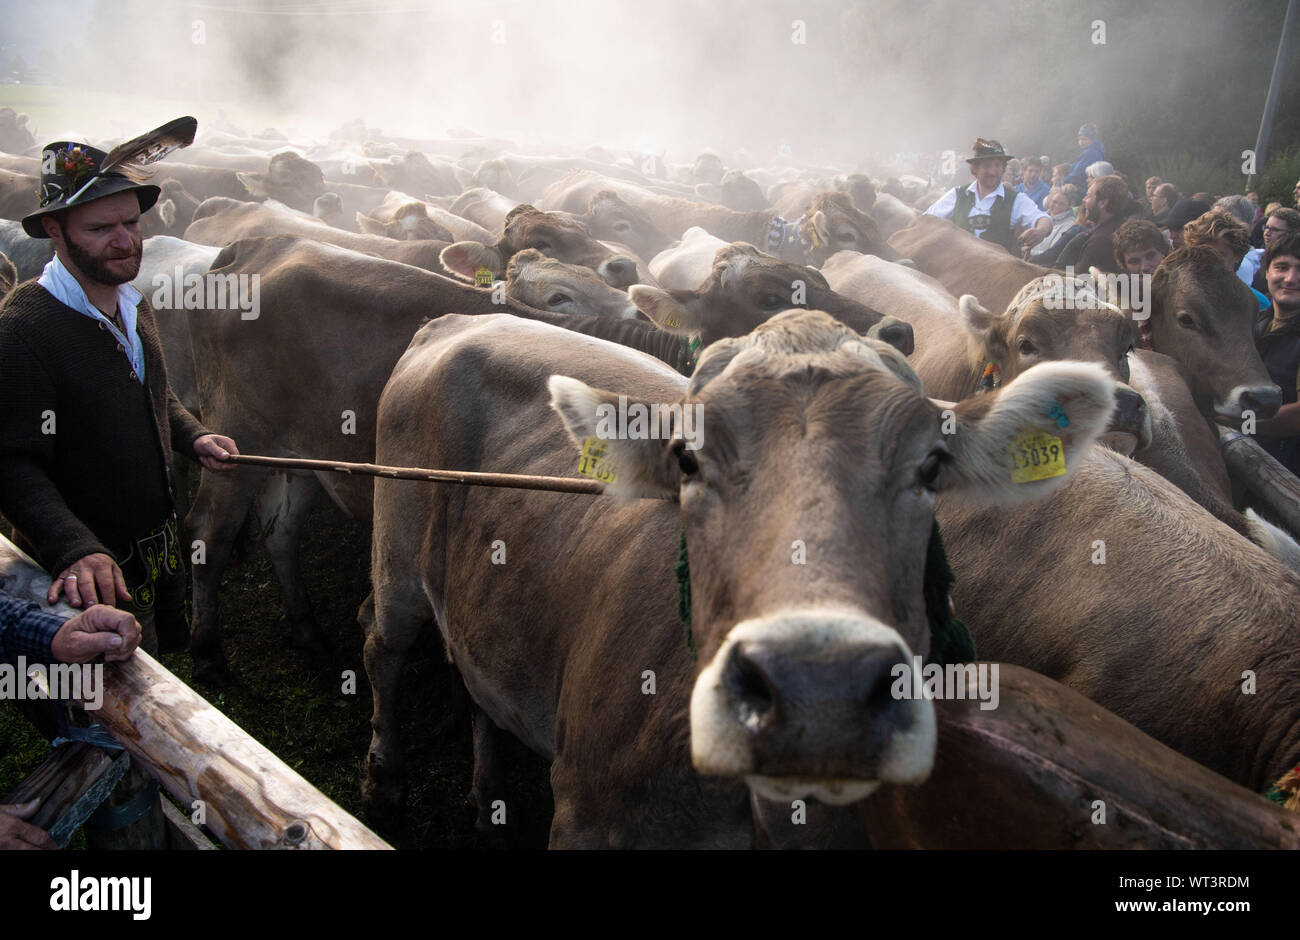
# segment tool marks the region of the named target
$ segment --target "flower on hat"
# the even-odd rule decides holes
[[[95,171],[95,165],[93,159],[80,145],[66,147],[56,152],[55,157],[55,165],[60,174],[66,176],[75,184],[79,183],[84,177]]]

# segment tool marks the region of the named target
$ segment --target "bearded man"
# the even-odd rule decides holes
[[[181,545],[174,510],[172,451],[195,458],[213,472],[235,468],[226,458],[239,452],[231,439],[210,432],[183,408],[169,385],[152,308],[131,283],[143,260],[139,217],[157,201],[160,189],[99,168],[108,155],[85,144],[60,140],[42,150],[42,208],[21,220],[30,237],[52,239],[56,253],[39,278],[14,288],[0,308],[0,511],[15,527],[16,541],[53,575],[49,603],[64,595],[71,606],[85,609],[96,603],[125,607],[143,625],[143,647],[150,652],[183,649],[188,642]]]

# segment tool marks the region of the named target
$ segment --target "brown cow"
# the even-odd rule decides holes
[[[277,235],[293,235],[408,264],[435,272],[443,271],[440,256],[449,243],[440,240],[400,241],[386,237],[349,232],[332,226],[305,213],[294,211],[283,205],[248,203],[218,197],[204,201],[195,212],[195,221],[185,230],[185,240],[199,244],[222,246],[247,238]]]
[[[1248,287],[1223,265],[1221,257],[1209,246],[1179,248],[1164,259],[1151,279],[1150,317],[1143,329],[1149,333],[1149,347],[1175,360],[1201,413],[1217,417],[1240,419],[1244,410],[1252,410],[1260,420],[1275,414],[1282,401],[1281,390],[1274,384],[1256,350],[1252,333],[1257,305]]]
[[[667,290],[638,285],[628,291],[634,304],[664,331],[699,340],[706,346],[721,338],[744,335],[782,310],[798,306],[825,311],[861,334],[877,326],[881,338],[910,356],[914,346],[911,326],[895,317],[884,318],[880,312],[832,289],[817,270],[783,261],[740,242],[717,250],[709,277],[694,290]]]
[[[837,291],[881,311],[906,319],[916,331],[916,351],[911,361],[930,395],[949,400],[962,400],[978,393],[987,368],[999,370],[984,383],[993,387],[1040,363],[1058,360],[1098,362],[1119,384],[1116,410],[1104,439],[1107,444],[1128,455],[1151,444],[1151,419],[1144,398],[1129,385],[1129,356],[1140,339],[1132,321],[1114,306],[1099,299],[1083,279],[1072,280],[1074,309],[1064,309],[1052,300],[1052,289],[1060,290],[1061,275],[1049,275],[1026,284],[1001,314],[991,313],[968,294],[956,300],[938,282],[920,272],[873,257],[847,252],[833,256],[823,269],[827,280]]]
[[[481,226],[440,206],[432,204],[427,200],[417,200],[400,191],[390,191],[382,202],[369,214],[369,218],[381,224],[390,223],[395,219],[398,211],[410,204],[422,205],[427,216],[445,227],[451,234],[450,241],[472,240],[486,242],[492,241],[493,235]],[[365,228],[359,216],[356,221]]]
[[[447,227],[432,218],[425,204],[414,199],[394,208],[389,218],[385,220],[358,212],[355,216],[355,220],[362,233],[377,235],[400,240],[439,240],[451,242],[456,238]]]
[[[888,244],[902,256],[911,259],[917,268],[936,279],[955,296],[968,293],[978,298],[990,310],[1005,310],[1020,289],[1031,280],[1051,273],[1050,269],[1015,258],[1000,247],[981,240],[944,219],[921,215],[913,223],[889,237]]]
[[[1071,485],[1029,510],[980,511],[940,503],[938,517],[953,570],[959,572],[952,599],[972,634],[980,657],[1031,668],[1076,690],[1168,746],[1258,793],[1294,764],[1300,754],[1300,691],[1294,666],[1300,658],[1300,577],[1213,517],[1152,470],[1107,449],[1095,448],[1079,468]]]
[[[486,270],[497,278],[504,276],[509,259],[518,252],[530,247],[558,260],[591,268],[607,283],[615,287],[625,288],[637,282],[637,264],[634,258],[619,254],[592,238],[582,225],[557,213],[544,212],[525,204],[513,208],[506,217],[501,237],[492,245],[469,240],[454,243],[442,252],[441,259],[446,270],[473,282],[480,270]]]
[[[703,437],[692,439],[685,420],[671,439],[609,438],[615,494],[667,497],[631,503],[583,496],[377,481],[372,559],[375,621],[366,638],[366,663],[376,702],[365,795],[373,816],[389,818],[402,799],[396,692],[402,661],[426,622],[435,620],[470,692],[491,720],[551,762],[553,847],[748,846],[753,833],[745,785],[771,798],[847,802],[864,797],[881,781],[913,783],[925,778],[933,757],[932,702],[891,695],[892,676],[930,646],[920,578],[936,489],[979,500],[1025,501],[1059,480],[1017,486],[995,471],[1013,437],[1048,425],[1053,402],[1070,412],[1068,464],[1086,450],[1113,407],[1113,384],[1095,365],[1057,364],[1036,369],[989,398],[958,405],[962,432],[943,436],[938,412],[896,349],[865,339],[820,311],[788,311],[744,336],[708,346],[690,383],[658,363],[582,336],[509,317],[443,318],[424,326],[394,370],[380,402],[377,459],[407,464],[554,475],[571,475],[584,441],[601,436],[602,410],[669,402],[704,416]],[[691,638],[683,639],[673,569],[680,539],[689,546]],[[816,562],[791,564],[791,541]]]
[[[40,181],[38,177],[0,169],[0,218],[19,220],[38,209],[40,198]]]
[[[735,261],[736,276],[721,276],[708,297],[684,296],[684,318],[668,333],[641,321],[533,309],[495,292],[315,242],[282,237],[245,239],[228,246],[213,262],[211,272],[222,277],[259,274],[261,316],[246,322],[229,311],[191,311],[189,320],[200,409],[207,423],[225,428],[246,453],[309,456],[365,462],[373,459],[374,407],[384,380],[421,319],[451,312],[478,314],[509,311],[630,346],[685,370],[691,365],[688,337],[702,333],[706,338],[744,332],[783,309],[766,307],[766,283],[784,278],[784,296],[789,297],[791,271],[765,271],[765,265]],[[233,540],[251,506],[271,526],[265,544],[277,574],[295,644],[316,649],[321,642],[298,569],[297,550],[301,528],[319,488],[313,476],[241,468],[237,474],[205,474],[190,521],[208,546],[207,564],[195,568],[193,644],[197,675],[207,682],[220,682],[226,671],[221,653],[216,591]],[[833,308],[856,328],[910,349],[910,329],[812,283],[816,272],[803,272],[809,280],[808,298]],[[368,479],[321,474],[319,479],[329,496],[352,518],[369,519],[372,489]],[[682,308],[651,299],[646,306],[662,317]],[[345,409],[355,416],[355,434],[340,434]],[[259,497],[258,492],[272,475],[276,487]],[[325,398],[316,389],[318,381],[329,387]]]
[[[685,342],[642,321],[539,311],[485,288],[312,240],[278,236],[242,239],[224,248],[212,263],[211,274],[224,278],[258,275],[260,316],[247,320],[233,310],[190,310],[189,323],[199,407],[206,421],[228,430],[245,453],[371,461],[374,453],[374,412],[384,381],[422,319],[454,311],[467,314],[510,312],[602,336],[682,365],[689,358]],[[207,546],[207,563],[195,566],[192,644],[198,680],[221,683],[227,673],[220,645],[217,589],[235,537],[251,507],[264,522],[266,548],[276,571],[293,640],[299,646],[318,650],[322,643],[301,578],[297,553],[302,525],[321,486],[349,517],[369,519],[373,491],[368,479],[332,474],[273,474],[260,468],[242,467],[236,473],[204,475],[187,525]],[[355,433],[342,432],[350,411]]]
[[[568,264],[546,257],[535,249],[525,249],[512,257],[507,267],[506,278],[506,295],[528,306],[556,313],[588,313],[624,319],[636,319],[639,312],[627,293],[610,286],[598,278],[590,268]]]

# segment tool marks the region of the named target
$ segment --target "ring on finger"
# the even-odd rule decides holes
[[[67,576],[66,576],[65,580],[78,580],[78,576],[74,575],[76,574],[72,574]]]

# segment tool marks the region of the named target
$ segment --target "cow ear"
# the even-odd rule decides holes
[[[158,211],[160,219],[166,227],[171,228],[176,221],[177,211],[175,202],[169,198],[162,201],[158,206]]]
[[[680,295],[693,292],[674,292],[637,283],[628,289],[629,298],[636,307],[662,331],[680,336],[698,336],[702,330],[701,305]]]
[[[973,295],[963,293],[958,302],[958,307],[970,341],[972,357],[982,369],[985,360],[996,362],[1000,361],[1004,353],[1002,338],[998,329],[1004,317],[990,311],[981,305]]]
[[[357,225],[362,233],[374,235],[387,235],[386,224],[372,218],[359,211],[355,215]]]
[[[557,412],[577,447],[578,472],[605,482],[608,494],[624,498],[677,496],[680,482],[667,458],[669,445],[662,438],[650,437],[631,438],[621,432],[619,415],[633,414],[636,408],[647,408],[648,403],[589,386],[577,379],[560,375],[551,375],[548,381],[552,408]]]
[[[495,247],[491,247],[475,241],[463,241],[454,243],[443,250],[440,254],[440,261],[447,270],[472,282],[478,270],[485,268],[491,271],[496,279],[503,277],[505,272],[505,264],[500,252]]]
[[[813,214],[811,221],[812,229],[816,234],[821,244],[829,246],[831,244],[831,240],[829,224],[825,212],[820,209]]]
[[[965,400],[952,407],[956,419],[946,440],[952,459],[943,465],[937,488],[960,493],[962,499],[980,503],[1014,503],[1045,496],[1065,483],[1109,422],[1115,404],[1115,381],[1097,363],[1051,362],[1030,369],[999,390]],[[1063,461],[1064,473],[1058,472]]]
[[[265,174],[242,171],[236,171],[236,177],[250,195],[257,198],[270,198],[265,186]]]

